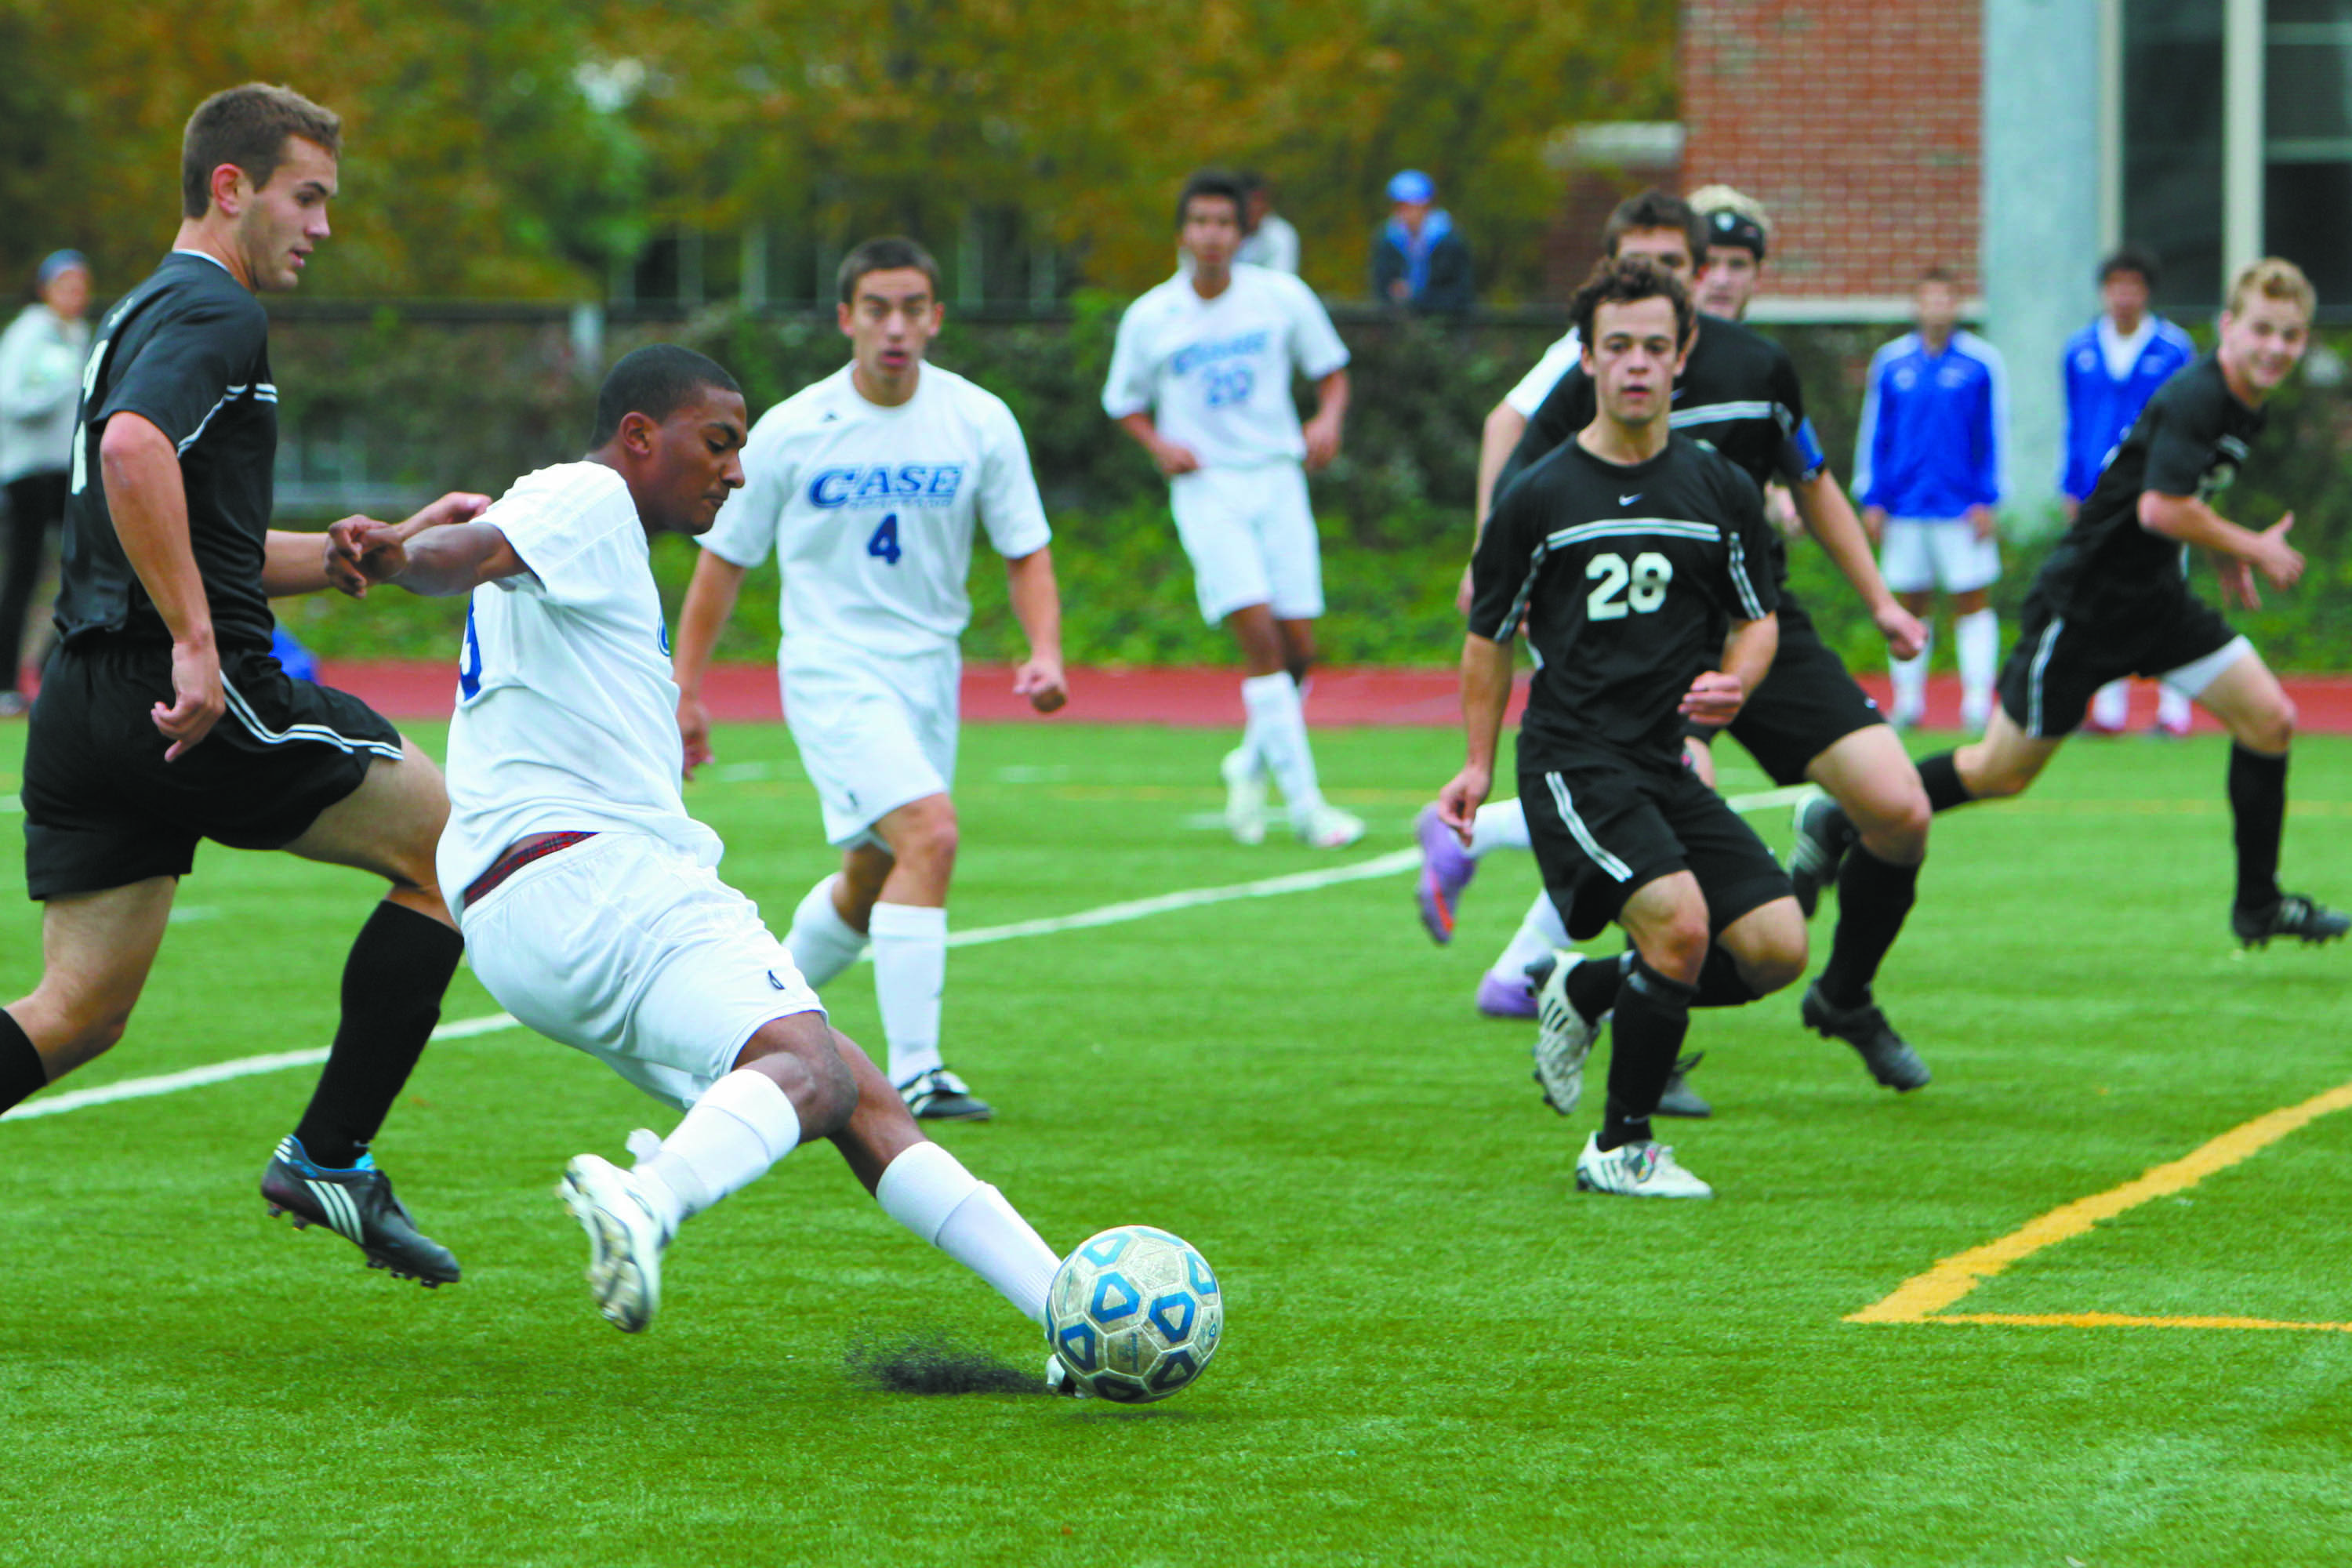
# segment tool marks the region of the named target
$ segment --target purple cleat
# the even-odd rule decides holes
[[[1416,899],[1422,921],[1433,940],[1441,945],[1449,943],[1454,930],[1454,909],[1460,895],[1475,875],[1478,863],[1465,852],[1456,834],[1440,820],[1438,806],[1433,803],[1424,807],[1416,818],[1415,830],[1423,856],[1423,866],[1416,888]]]
[[[1538,1004],[1533,989],[1523,980],[1515,981],[1489,971],[1482,976],[1475,998],[1477,1010],[1486,1016],[1513,1019],[1534,1018],[1538,1016]]]

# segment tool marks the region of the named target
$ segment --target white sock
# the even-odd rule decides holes
[[[834,890],[840,879],[837,872],[819,881],[796,907],[785,944],[802,975],[813,988],[821,988],[857,960],[869,940],[843,921],[834,901]]]
[[[2120,678],[2102,687],[2095,693],[2090,708],[2092,721],[2100,727],[2111,730],[2121,730],[2127,721],[2129,695],[2129,680]]]
[[[1554,949],[1569,947],[1571,942],[1549,892],[1539,892],[1504,950],[1492,965],[1489,973],[1510,983],[1525,984],[1527,967],[1548,956]]]
[[[1324,805],[1306,728],[1299,688],[1286,672],[1244,679],[1240,687],[1248,716],[1248,731],[1244,743],[1255,747],[1284,796],[1294,826],[1302,825]]]
[[[1473,837],[1466,854],[1476,859],[1494,848],[1531,850],[1531,839],[1523,805],[1516,794],[1483,805],[1475,815]]]
[[[1964,705],[1971,714],[1989,709],[1997,669],[1999,653],[1997,612],[1990,607],[1956,619],[1954,630],[1963,689]]]
[[[632,1171],[662,1216],[666,1235],[674,1235],[683,1220],[704,1210],[761,1176],[795,1147],[802,1134],[798,1114],[784,1091],[772,1078],[751,1068],[737,1068],[719,1079],[698,1100],[670,1135]]]
[[[979,1182],[944,1147],[928,1141],[904,1150],[885,1170],[877,1186],[877,1201],[893,1218],[980,1276],[1033,1321],[1043,1322],[1046,1291],[1061,1260],[994,1187]]]
[[[2191,719],[2191,699],[2170,686],[2158,683],[2158,721],[2168,729],[2183,730],[2189,725]]]
[[[1895,712],[1906,717],[1916,717],[1924,711],[1925,689],[1933,643],[1932,629],[1916,658],[1908,660],[1889,658]]]
[[[877,995],[887,1047],[887,1074],[893,1085],[903,1085],[914,1077],[943,1065],[939,1044],[946,959],[947,917],[946,910],[878,901],[870,917]]]

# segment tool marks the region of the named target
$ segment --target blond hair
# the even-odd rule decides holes
[[[1685,199],[1691,207],[1703,216],[1715,211],[1728,210],[1754,224],[1769,241],[1774,226],[1766,208],[1759,201],[1727,184],[1715,184],[1703,186],[1690,193]]]
[[[2248,264],[2233,278],[2226,297],[2225,312],[2233,316],[2242,312],[2252,296],[2292,301],[2299,306],[2307,321],[2315,313],[2316,291],[2299,266],[2282,258],[2268,257]]]

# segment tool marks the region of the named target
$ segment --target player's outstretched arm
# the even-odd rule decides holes
[[[1058,592],[1049,547],[1041,547],[1029,554],[1006,560],[1010,605],[1029,645],[1029,656],[1015,670],[1013,689],[1016,695],[1026,697],[1038,713],[1052,713],[1066,704],[1068,693],[1062,658]]]
[[[338,555],[332,534],[272,530],[267,534],[264,588],[272,598],[311,593],[331,586],[354,598],[364,598],[369,577]],[[449,492],[392,528],[403,542],[424,529],[471,521],[489,507],[489,497],[474,492]],[[385,527],[372,519],[353,515],[343,521]]]
[[[496,525],[478,521],[438,527],[412,539],[402,538],[406,525],[384,524],[362,518],[349,518],[333,524],[328,533],[337,573],[356,572],[372,584],[393,584],[423,596],[452,596],[488,583],[526,574],[530,570]]]
[[[100,439],[100,471],[109,510],[127,560],[173,637],[173,703],[154,703],[151,715],[159,731],[170,740],[164,760],[173,761],[202,741],[226,709],[209,604],[190,541],[185,492],[175,445],[162,430],[140,416],[124,411],[110,417]]]
[[[1917,618],[1903,607],[1885,584],[1878,570],[1870,540],[1851,502],[1832,473],[1824,466],[1811,479],[1800,482],[1792,491],[1807,526],[1863,600],[1895,658],[1915,658],[1925,645],[1926,630]]]
[[[747,570],[705,548],[698,560],[680,614],[678,630],[673,649],[673,679],[680,692],[677,713],[684,747],[685,777],[690,781],[695,768],[712,760],[708,710],[699,694],[719,636],[734,610]]]
[[[1508,647],[1471,633],[1466,636],[1461,668],[1461,701],[1465,739],[1465,764],[1440,792],[1438,801],[1441,820],[1468,845],[1478,808],[1490,795],[1501,724],[1508,703],[1511,683],[1511,656]]]
[[[1473,554],[1483,531],[1499,478],[1526,433],[1528,420],[1506,399],[1498,403],[1486,417],[1482,429],[1476,481],[1472,542]],[[1472,599],[1472,570],[1466,561],[1456,596],[1456,612],[1467,616]]]

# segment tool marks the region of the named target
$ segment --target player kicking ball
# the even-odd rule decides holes
[[[1587,941],[1615,921],[1633,943],[1624,957],[1591,960],[1562,951],[1540,985],[1537,1070],[1553,1107],[1566,1115],[1580,1098],[1582,1068],[1604,1019],[1613,1019],[1606,1111],[1576,1163],[1580,1190],[1645,1197],[1711,1197],[1713,1190],[1652,1138],[1651,1122],[1686,1034],[1691,1006],[1738,1005],[1780,989],[1804,970],[1806,927],[1786,876],[1759,837],[1684,762],[1685,721],[1727,724],[1769,670],[1777,644],[1777,591],[1760,489],[1728,458],[1670,428],[1671,393],[1693,340],[1696,316],[1681,280],[1643,259],[1604,260],[1570,307],[1598,405],[1591,424],[1535,464],[1498,500],[1473,558],[1473,601],[1461,674],[1467,761],[1437,797],[1441,820],[1466,843],[1492,785],[1498,734],[1512,684],[1509,640],[1522,627],[1540,657],[1518,742],[1518,785],[1538,867],[1571,940]]]
[[[750,900],[717,879],[721,841],[687,814],[680,795],[683,753],[660,599],[650,566],[651,534],[705,532],[743,478],[746,408],[735,382],[706,357],[658,344],[621,359],[599,393],[593,448],[585,459],[527,475],[475,521],[425,529],[351,521],[335,527],[336,573],[351,589],[388,582],[430,596],[471,593],[448,754],[452,815],[438,852],[444,887],[465,889],[457,908],[475,972],[502,1005],[529,1026],[600,1058],[630,1082],[688,1112],[667,1139],[633,1134],[634,1170],[583,1153],[568,1163],[560,1192],[590,1237],[589,1284],[604,1316],[627,1332],[646,1329],[658,1308],[663,1255],[683,1222],[757,1178],[803,1142],[828,1137],[887,1214],[978,1273],[1035,1322],[1058,1258],[1000,1195],[924,1136],[897,1093],[858,1047],[829,1027],[823,1007]]]
[[[753,427],[743,460],[747,481],[707,535],[681,613],[676,670],[688,772],[713,757],[700,684],[747,571],[775,552],[782,567],[781,676],[785,718],[821,805],[826,839],[844,852],[841,871],[817,883],[797,908],[785,942],[806,982],[821,990],[871,947],[890,1079],[920,1120],[988,1120],[992,1110],[943,1063],[940,1042],[948,931],[946,904],[960,835],[950,794],[959,737],[960,637],[971,616],[966,584],[978,526],[1006,562],[1011,606],[1030,644],[1013,687],[1043,713],[1066,702],[1050,532],[1018,425],[1002,399],[924,358],[944,319],[935,260],[913,240],[886,237],[858,246],[839,267],[838,326],[853,345],[851,363],[769,410]]]

